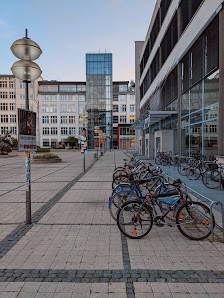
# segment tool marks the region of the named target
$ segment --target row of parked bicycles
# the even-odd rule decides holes
[[[115,168],[113,175],[112,190],[112,195],[110,196],[108,206],[111,217],[116,221],[119,229],[124,235],[132,239],[140,239],[149,233],[154,223],[158,227],[170,226],[171,227],[176,226],[183,235],[189,239],[194,240],[202,240],[208,237],[211,233],[211,228],[215,226],[215,221],[214,216],[210,214],[210,208],[205,204],[201,202],[192,200],[191,196],[187,193],[184,185],[180,179],[170,181],[159,167],[155,167],[151,164],[147,165],[142,161],[137,159],[133,156],[130,160],[124,159],[124,165]]]
[[[220,188],[224,189],[224,165],[220,163],[217,163],[215,157],[211,156],[207,159],[206,157],[201,155],[197,153],[192,153],[191,157],[187,156],[179,156],[170,152],[160,152],[155,159],[155,163],[158,165],[164,165],[162,166],[172,165],[177,166],[178,171],[182,176],[186,176],[190,180],[196,180],[202,177],[202,181],[205,186],[210,189],[215,189]]]

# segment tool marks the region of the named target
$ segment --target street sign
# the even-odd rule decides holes
[[[18,115],[19,131],[18,146],[18,150],[21,151],[35,151],[37,150],[36,139],[36,113],[32,111],[22,109],[18,109]]]

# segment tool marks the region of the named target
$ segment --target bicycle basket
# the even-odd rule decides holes
[[[169,205],[173,205],[181,198],[180,195],[172,195],[174,196],[160,197],[162,198],[158,197],[159,203],[160,205],[160,203],[164,203]]]

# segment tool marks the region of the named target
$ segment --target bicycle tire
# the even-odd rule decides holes
[[[179,174],[183,175],[181,176],[186,176],[187,164],[183,165],[184,164],[180,162],[178,165],[178,170]]]
[[[155,159],[155,163],[158,165],[162,164],[160,162],[160,157],[158,155]]]
[[[133,200],[127,202],[120,207],[118,211],[117,218],[117,223],[118,227],[122,234],[123,234],[127,237],[133,239],[138,239],[142,238],[148,234],[152,228],[153,222],[153,214],[151,208],[145,203],[143,203],[138,200]],[[133,216],[133,212],[135,208],[136,210],[134,211],[139,212],[139,208],[142,208],[142,211],[147,212],[148,218],[147,220],[143,220],[148,222],[149,224],[148,228],[146,228],[146,231],[140,234],[139,235],[136,231],[137,223],[133,221],[134,217],[131,222],[127,222],[125,225],[124,220],[125,222],[127,215],[127,211],[128,213],[131,208],[132,212],[131,216]],[[132,227],[130,229],[130,234],[127,229],[126,231],[124,226],[128,227]],[[142,229],[142,222],[142,220],[140,225]],[[125,215],[125,220],[124,218]],[[140,218],[139,221],[140,223]]]
[[[203,173],[202,180],[203,183],[207,188],[212,189],[218,189],[216,188],[220,187],[220,174],[219,170],[215,169],[216,170],[207,170]]]
[[[109,210],[110,214],[113,219],[113,220],[117,221],[117,214],[118,210],[123,203],[129,200],[135,200],[138,198],[137,194],[133,191],[122,190],[114,194],[110,200],[109,206]]]
[[[118,185],[120,184],[118,183],[126,182],[124,183],[129,182],[128,175],[120,175],[118,176],[117,177],[113,179],[112,185],[112,189],[113,189]]]
[[[176,217],[176,223],[179,230],[184,236],[191,240],[203,240],[210,236],[211,232],[211,228],[210,223],[211,222],[210,215],[210,209],[204,204],[200,202],[191,201],[181,206],[177,212]],[[205,214],[202,214],[202,211],[198,210],[200,206],[205,212]],[[212,214],[213,218],[213,222],[215,226],[215,223],[214,216]],[[200,235],[196,236],[196,235],[197,230]],[[199,217],[196,218],[196,215],[199,215]],[[188,220],[185,223],[184,220]],[[199,225],[200,223],[200,227],[199,229]],[[205,230],[204,232],[202,231]]]
[[[189,180],[198,180],[201,175],[201,172],[199,168],[197,166],[196,168],[192,167],[188,167],[186,171],[186,175]]]

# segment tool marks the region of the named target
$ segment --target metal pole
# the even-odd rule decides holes
[[[25,152],[25,160],[26,178],[26,224],[30,224],[32,223],[31,214],[31,177],[30,158],[30,152],[26,151]],[[26,110],[29,110],[29,98],[28,85],[28,81],[25,82],[26,88]]]
[[[85,151],[83,154],[83,167],[85,173]]]

